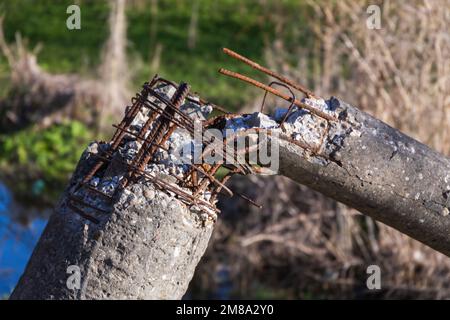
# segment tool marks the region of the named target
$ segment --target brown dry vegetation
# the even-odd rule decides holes
[[[254,197],[264,208],[259,210],[242,201],[222,201],[223,211],[207,254],[199,268],[191,289],[206,288],[212,291],[231,284],[231,293],[238,297],[341,298],[450,298],[450,285],[448,279],[450,259],[410,238],[347,207],[281,177],[255,178],[250,181],[241,179],[233,181],[234,187]],[[321,96],[336,95],[357,106],[445,154],[450,154],[450,50],[450,3],[446,1],[384,1],[382,5],[381,30],[371,30],[366,27],[368,1],[309,2],[309,8],[314,14],[314,22],[306,26],[314,35],[313,46],[293,47],[281,37],[267,46],[266,65],[309,86]],[[380,265],[382,275],[382,290],[373,292],[366,289],[366,267],[372,264]],[[271,17],[279,23],[280,34],[293,32],[299,27],[282,24],[287,19],[276,19],[287,13],[280,9]],[[246,110],[260,105],[258,100]],[[276,104],[272,99],[266,106]]]
[[[126,44],[126,33],[125,0],[118,0],[110,3],[111,8],[109,18],[110,34],[102,52],[102,62],[93,78],[84,78],[77,74],[56,74],[47,72],[38,64],[37,53],[42,47],[38,45],[34,50],[29,51],[19,32],[16,33],[16,43],[8,44],[4,36],[3,25],[4,16],[0,16],[0,54],[6,57],[10,71],[9,81],[10,91],[7,97],[0,103],[6,105],[8,109],[0,120],[1,127],[17,129],[32,123],[39,123],[41,127],[48,127],[65,119],[75,119],[80,120],[92,127],[98,126],[103,127],[112,120],[117,121],[130,96],[127,87],[129,79],[127,61],[125,50]]]

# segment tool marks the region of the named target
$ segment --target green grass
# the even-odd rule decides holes
[[[193,89],[208,99],[235,110],[248,100],[249,88],[235,81],[218,74],[217,69],[224,67],[245,73],[256,77],[260,76],[254,70],[224,55],[220,50],[224,47],[230,47],[255,60],[262,61],[264,45],[263,38],[270,33],[270,25],[261,22],[262,9],[254,2],[255,6],[251,6],[252,1],[244,5],[237,1],[200,1],[198,28],[198,36],[195,48],[189,49],[187,44],[191,10],[191,3],[185,2],[162,1],[157,18],[158,23],[157,27],[156,40],[150,38],[150,29],[151,15],[149,11],[143,11],[129,10],[129,36],[132,47],[148,62],[151,57],[151,48],[156,41],[163,46],[163,51],[159,73],[177,81],[187,81],[192,85]],[[148,77],[150,72],[149,68],[143,72],[141,81]]]
[[[243,72],[255,77],[262,77],[256,71],[224,55],[221,51],[222,46],[233,48],[253,59],[263,62],[264,39],[273,37],[273,26],[263,20],[264,10],[256,1],[241,2],[236,0],[220,1],[200,0],[197,44],[194,49],[189,49],[187,43],[191,12],[191,3],[187,1],[159,0],[155,38],[151,36],[152,17],[149,2],[144,6],[127,6],[129,54],[131,65],[134,59],[139,59],[143,62],[134,78],[133,87],[137,89],[156,72],[169,79],[189,82],[196,91],[206,98],[234,110],[254,96],[254,91],[238,82],[220,75],[216,72],[221,66]],[[40,43],[44,46],[39,55],[39,62],[47,70],[53,72],[72,72],[91,73],[100,62],[101,49],[108,35],[108,4],[105,0],[96,1],[78,0],[81,10],[81,30],[68,30],[65,25],[67,17],[66,7],[74,2],[70,0],[53,1],[47,0],[34,1],[28,0],[17,0],[13,1],[1,0],[0,9],[5,15],[4,27],[7,41],[14,42],[15,33],[19,32],[31,48]],[[161,62],[159,70],[151,70],[150,63],[155,43],[160,43],[163,47]]]
[[[50,202],[58,195],[72,173],[83,150],[92,137],[87,128],[79,122],[73,121],[64,124],[54,125],[45,129],[40,129],[34,126],[19,131],[11,134],[0,134],[0,167],[1,177],[8,181],[14,191],[17,197],[26,199],[35,202],[39,199],[41,203]]]
[[[222,1],[199,0],[198,33],[196,46],[192,49],[188,48],[188,31],[191,17],[192,1],[158,0],[158,10],[156,15],[152,15],[150,1],[140,1],[138,5],[127,5],[128,37],[128,50],[131,66],[136,59],[143,63],[135,64],[139,68],[134,76],[132,85],[136,90],[156,72],[162,76],[177,81],[185,81],[190,83],[194,91],[198,92],[204,97],[230,109],[235,110],[261,93],[237,81],[218,74],[217,69],[223,67],[247,74],[258,79],[264,79],[261,74],[247,66],[224,55],[220,50],[224,47],[228,47],[264,64],[264,48],[276,38],[272,10],[282,10],[283,17],[289,21],[283,31],[286,41],[287,51],[293,50],[300,42],[306,46],[311,44],[310,32],[304,28],[309,13],[302,8],[303,1],[291,0],[282,2],[282,6],[275,6],[275,2],[262,6],[259,1],[221,0]],[[107,0],[77,0],[81,10],[81,30],[68,30],[65,25],[67,17],[66,7],[74,2],[70,0],[13,0],[0,0],[0,10],[5,16],[5,34],[8,41],[14,41],[16,31],[29,41],[29,48],[41,43],[43,48],[39,55],[39,62],[47,70],[53,72],[65,72],[92,73],[100,62],[101,50],[108,35],[108,20],[109,8]],[[152,71],[150,66],[156,42],[163,46],[160,68]]]
[[[66,25],[66,20],[69,15],[66,12],[67,7],[75,1],[68,0],[41,0],[37,1],[27,0],[17,0],[13,1],[3,0],[0,3],[0,9],[5,17],[4,30],[7,41],[13,42],[18,31],[26,41],[30,49],[41,43],[43,47],[39,55],[39,64],[47,70],[54,72],[77,72],[83,68],[87,70],[98,64],[100,57],[99,52],[108,33],[108,4],[104,1],[81,1],[82,30],[67,30]]]

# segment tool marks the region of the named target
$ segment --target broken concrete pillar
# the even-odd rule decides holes
[[[271,141],[280,146],[279,159],[280,173],[361,211],[362,212],[399,230],[443,253],[450,256],[450,230],[448,197],[450,193],[450,159],[440,154],[382,122],[336,98],[325,101],[301,85],[229,49],[224,48],[224,53],[279,81],[271,83],[283,87],[289,91],[289,95],[244,75],[221,68],[219,73],[258,87],[291,103],[289,110],[298,108],[293,114],[280,110],[274,114],[275,121],[282,117],[280,128],[273,130],[280,134]],[[306,97],[300,100],[295,96],[299,91]]]
[[[279,160],[279,173],[324,194],[398,230],[450,257],[450,202],[450,159],[444,156],[362,111],[336,98],[325,101],[319,98],[304,98],[304,103],[328,115],[334,119],[329,121],[301,109],[294,108],[282,126],[272,130],[271,142],[279,145],[279,157],[272,160]],[[237,123],[246,129],[252,129],[254,121],[248,116],[239,116],[228,122],[230,127]],[[287,111],[278,109],[274,114],[274,120],[280,121]]]
[[[301,85],[254,62],[229,49],[224,48],[224,53],[279,81],[274,83],[287,89],[290,95],[284,93],[251,78],[222,68],[218,72],[262,89],[291,103],[290,108],[298,110],[284,118],[287,111],[279,110],[274,113],[275,121],[283,116],[282,125],[273,131],[279,134],[273,136],[272,143],[279,145],[279,173],[348,205],[404,233],[445,254],[450,257],[450,223],[448,198],[450,194],[450,159],[358,109],[335,98],[325,101]],[[295,97],[299,91],[306,97],[300,101]]]
[[[330,124],[331,128],[323,140],[316,145],[324,157],[311,154],[294,144],[280,140],[280,173],[290,178],[352,207],[404,233],[445,254],[450,257],[450,218],[449,214],[450,176],[450,159],[360,110],[337,99],[331,99],[328,104],[340,120]],[[302,129],[296,133],[302,135]]]
[[[181,299],[186,291],[195,269],[207,246],[215,219],[215,201],[211,198],[212,190],[211,181],[206,175],[197,175],[197,182],[189,184],[193,171],[201,169],[179,161],[178,157],[191,156],[192,137],[188,129],[192,129],[194,119],[204,119],[204,113],[211,113],[211,108],[189,94],[189,86],[185,84],[177,85],[155,76],[150,84],[145,84],[141,93],[133,99],[133,105],[129,107],[112,140],[108,143],[94,143],[85,151],[69,184],[39,241],[21,278],[10,298],[13,299]]]
[[[197,213],[192,212],[178,200],[146,183],[135,184],[123,193],[114,205],[111,213],[97,214],[98,224],[93,223],[77,215],[68,205],[68,194],[93,165],[94,144],[83,155],[67,189],[43,233],[23,274],[10,299],[180,299],[186,291],[195,269],[207,246],[214,224],[203,221]],[[80,276],[79,289],[76,282],[77,269]]]

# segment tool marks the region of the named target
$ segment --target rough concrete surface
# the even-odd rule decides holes
[[[102,175],[92,177],[88,183],[110,197],[117,193],[112,202],[85,188],[77,187],[98,159],[96,155],[109,151],[110,143],[92,143],[84,153],[67,188],[49,221],[18,284],[12,294],[10,299],[180,299],[184,294],[200,259],[206,249],[213,227],[213,222],[199,205],[189,207],[176,198],[173,192],[156,187],[154,183],[143,176],[123,189],[117,189],[127,173],[126,164],[130,164],[142,144],[134,135],[127,134],[113,155],[110,163]],[[180,176],[190,169],[177,158],[191,153],[192,139],[186,131],[176,129],[166,144],[167,151],[157,151],[152,161],[144,169],[147,174],[175,185]],[[206,105],[202,107],[194,102],[185,101],[180,109],[191,117],[203,119],[212,109]],[[85,202],[101,209],[97,210],[84,206],[83,211],[100,223],[94,223],[76,213],[70,203],[70,196],[75,194]],[[137,134],[152,114],[146,110],[138,113],[131,124],[130,130]],[[69,266],[74,266],[80,270],[80,289],[66,284],[73,279]],[[155,89],[170,99],[175,91],[169,84]],[[210,195],[206,190],[198,195],[208,202]]]
[[[205,250],[213,228],[211,223],[204,223],[196,213],[192,213],[177,200],[146,184],[134,184],[131,189],[124,192],[113,206],[111,214],[97,215],[100,220],[100,224],[94,224],[77,215],[66,206],[66,196],[62,197],[62,202],[58,205],[37,245],[32,257],[16,288],[12,294],[10,299],[180,299],[186,291],[196,266]],[[81,273],[81,288],[77,290],[68,289],[66,282],[70,275],[66,269],[71,265],[79,266]],[[85,173],[91,161],[89,152],[85,152],[66,192],[66,194]]]

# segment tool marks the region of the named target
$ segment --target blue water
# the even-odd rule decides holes
[[[12,291],[24,269],[33,249],[43,230],[46,224],[46,220],[41,218],[36,218],[25,226],[20,224],[12,219],[14,215],[13,211],[13,199],[11,194],[5,185],[0,182],[0,298],[4,298]]]

